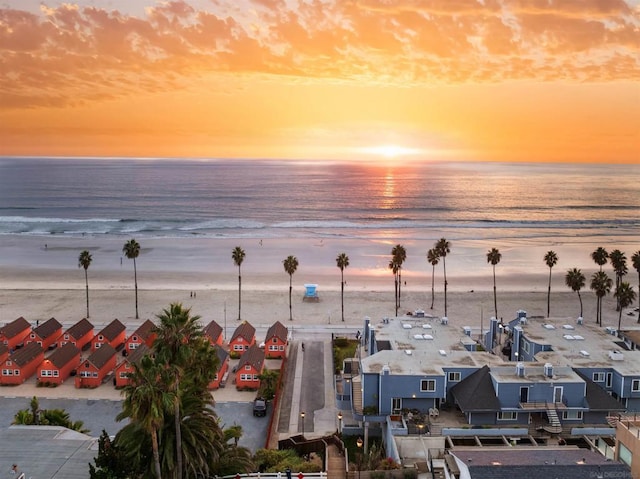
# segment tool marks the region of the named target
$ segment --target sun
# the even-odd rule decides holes
[[[362,151],[368,154],[379,156],[386,158],[394,158],[418,154],[420,152],[416,149],[392,144],[386,144],[384,145],[380,145],[369,147],[363,148]]]

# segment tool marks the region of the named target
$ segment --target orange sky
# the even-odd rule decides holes
[[[522,1],[498,0],[219,0],[54,2],[35,0],[5,0],[0,7],[0,155],[221,157],[363,159],[399,155],[404,160],[475,160],[640,162],[640,0]]]

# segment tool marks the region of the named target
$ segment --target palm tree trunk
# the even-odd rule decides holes
[[[431,287],[432,297],[431,308],[433,311],[434,303],[434,293],[435,287],[434,289],[435,271],[435,266],[436,265],[432,266],[432,289]]]
[[[342,322],[344,322],[345,321],[344,316],[344,279],[343,272],[341,269],[341,310]]]
[[[621,322],[622,308],[620,308],[619,313],[618,330],[619,332],[621,328]]]
[[[447,289],[446,268],[446,261],[444,257],[443,256],[443,261],[444,281],[444,316],[447,317]]]
[[[398,281],[397,274],[395,274],[394,277],[395,293],[394,291],[395,297],[395,315],[398,316]]]
[[[550,301],[551,283],[551,276],[552,278],[551,267],[550,269],[548,287],[548,292],[547,311],[547,317],[551,316],[550,315]]]
[[[86,299],[87,313],[86,317],[89,318],[89,299],[88,280],[88,276],[87,269],[85,269],[85,274],[86,294]]]
[[[583,317],[583,305],[581,297],[580,291],[577,291],[580,303],[580,317]]]
[[[599,308],[600,298],[597,294],[596,299],[597,297],[596,308],[596,324],[599,325],[600,325],[599,318]]]
[[[240,266],[239,269],[239,274],[238,278],[239,284],[239,305],[238,320],[241,320],[241,281]]]
[[[398,298],[397,302],[398,306],[398,310],[401,306],[401,289],[402,285],[401,274],[401,268],[399,268],[398,273]]]
[[[177,465],[177,479],[182,479],[183,466],[182,447],[181,427],[180,412],[180,404],[178,394],[178,383],[179,379],[176,379],[176,395],[174,408],[175,422],[176,447]]]
[[[497,292],[496,285],[495,268],[495,264],[493,267],[493,282],[494,300],[494,304],[495,318],[498,318],[497,307]]]
[[[151,430],[152,447],[154,462],[155,474],[157,479],[161,479],[162,475],[160,465],[159,449],[157,435],[157,431],[155,427]]]
[[[621,276],[618,274],[616,274],[616,291],[617,291],[620,285],[621,281]],[[616,311],[621,311],[620,302],[618,298],[616,298]]]
[[[138,308],[138,299],[137,278],[137,273],[136,262],[135,258],[133,258],[134,266],[134,277],[135,297],[135,301],[136,319],[139,319]]]
[[[290,321],[292,321],[292,279],[290,275],[289,299],[290,318]]]

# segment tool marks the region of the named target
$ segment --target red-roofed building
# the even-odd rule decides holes
[[[33,343],[34,342],[40,345],[45,350],[55,343],[62,333],[62,324],[52,317],[32,330],[25,342],[25,344]]]
[[[107,344],[113,347],[114,349],[118,349],[124,342],[126,338],[126,327],[117,319],[115,319],[94,336],[91,343],[92,352],[98,349],[103,345]]]
[[[81,357],[81,350],[71,343],[67,343],[60,347],[52,354],[47,358],[42,361],[37,370],[37,377],[39,382],[46,383],[61,384],[70,376],[71,372],[79,366]]]
[[[35,373],[39,364],[44,360],[44,351],[41,346],[36,343],[31,343],[16,351],[3,361],[0,379],[0,384],[21,384]]]
[[[93,388],[101,385],[105,377],[115,369],[116,365],[116,351],[109,343],[102,343],[100,347],[96,350],[84,361],[80,365],[77,369],[77,373],[75,379],[75,388]]]
[[[125,347],[127,354],[130,354],[142,345],[145,345],[150,348],[158,334],[154,331],[155,325],[151,320],[146,320],[137,328],[135,332],[130,335],[126,340]]]
[[[60,347],[68,343],[75,345],[78,349],[83,350],[84,346],[90,343],[94,336],[94,326],[85,318],[84,318],[72,326],[57,339],[58,347]]]
[[[0,343],[4,344],[11,352],[17,347],[24,344],[24,341],[28,336],[31,330],[31,325],[25,318],[20,317],[0,328]]]
[[[0,364],[4,362],[5,359],[9,357],[9,349],[5,345],[0,343]]]
[[[265,339],[265,347],[264,349],[265,357],[269,359],[276,358],[281,358],[285,357],[288,338],[288,329],[283,324],[277,321],[268,329]]]
[[[258,377],[262,372],[264,368],[264,351],[254,344],[243,354],[239,361],[236,373],[236,389],[259,389],[260,383]]]
[[[212,320],[204,329],[204,335],[208,338],[212,345],[222,345],[224,341],[223,330],[222,328],[216,321]]]
[[[215,376],[213,380],[209,385],[209,389],[217,389],[224,386],[222,381],[227,379],[226,378],[228,374],[229,364],[229,360],[230,360],[228,352],[223,348],[217,344],[213,347],[218,358],[218,368]]]
[[[143,343],[135,349],[116,367],[114,375],[114,382],[116,387],[120,388],[128,385],[130,381],[129,374],[133,372],[133,365],[142,359],[143,356],[150,353],[150,349]]]
[[[229,343],[229,348],[231,357],[239,357],[255,343],[255,329],[248,321],[243,321],[235,330]]]

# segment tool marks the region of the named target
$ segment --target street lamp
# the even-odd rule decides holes
[[[363,441],[361,437],[359,437],[356,442],[356,444],[358,448],[359,453],[358,454],[358,479],[360,479],[362,463],[362,453],[360,452],[363,446]]]
[[[424,427],[424,424],[420,424],[418,425],[419,431],[419,436],[421,436],[422,435],[422,431]]]
[[[304,437],[304,425],[305,413],[303,410],[300,414],[300,415],[302,422],[302,434]]]
[[[342,432],[342,422],[343,416],[341,412],[341,410],[338,414],[338,424],[339,422],[338,433],[341,434]]]

